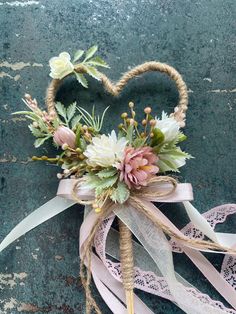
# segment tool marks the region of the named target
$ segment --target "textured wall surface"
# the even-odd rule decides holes
[[[11,116],[11,112],[25,108],[21,98],[25,92],[30,92],[43,106],[45,90],[49,81],[48,59],[64,50],[73,53],[77,48],[85,49],[96,43],[99,47],[100,54],[112,67],[105,72],[114,80],[131,67],[147,60],[157,60],[171,64],[181,72],[188,86],[190,101],[186,131],[189,140],[183,145],[194,157],[181,172],[181,181],[192,182],[195,195],[194,204],[203,212],[219,204],[235,202],[236,170],[235,133],[236,82],[235,78],[236,14],[236,0],[181,0],[177,1],[165,0],[55,0],[23,1],[1,0],[0,5],[0,134],[1,138],[0,147],[0,240],[26,215],[54,196],[57,188],[56,167],[30,161],[29,156],[55,153],[49,145],[37,151],[33,146],[33,139],[28,129],[25,119]],[[78,240],[83,214],[82,208],[75,206],[27,234],[0,254],[0,313],[6,314],[11,313],[85,313],[85,300],[79,277]],[[75,100],[82,106],[91,108],[94,103],[100,112],[109,104],[111,109],[105,123],[105,130],[109,130],[116,121],[117,115],[124,111],[128,102],[132,99],[138,107],[150,105],[160,113],[164,109],[170,113],[177,101],[177,92],[173,83],[163,75],[148,74],[137,79],[129,85],[118,99],[114,99],[103,92],[100,84],[91,80],[89,92],[80,87],[75,80],[67,80],[58,93],[58,98],[68,104]],[[222,300],[186,257],[178,255],[175,259],[177,270],[188,280],[215,298]],[[156,313],[183,313],[170,302],[144,293],[138,293]],[[187,221],[180,206],[163,209],[180,227]],[[94,288],[94,293],[104,313],[110,313]],[[234,217],[227,225],[227,231],[235,231],[236,221]],[[218,268],[222,260],[221,256],[210,256]]]

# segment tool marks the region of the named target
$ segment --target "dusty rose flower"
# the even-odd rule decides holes
[[[127,147],[125,150],[125,156],[123,162],[117,165],[117,167],[120,171],[120,180],[125,182],[129,188],[135,187],[133,188],[139,188],[147,185],[149,179],[159,171],[159,169],[156,165],[158,158],[152,151],[152,148],[148,147],[143,147],[137,148]]]
[[[70,129],[67,127],[63,126],[59,126],[55,132],[53,138],[54,141],[57,145],[62,146],[63,144],[67,144],[69,147],[74,148],[75,148],[75,142],[76,136],[74,132]]]

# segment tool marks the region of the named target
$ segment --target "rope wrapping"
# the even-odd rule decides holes
[[[171,114],[176,120],[180,125],[180,127],[185,127],[185,122],[186,112],[188,108],[188,96],[187,87],[180,74],[177,70],[167,64],[154,61],[149,61],[137,66],[125,73],[123,75],[117,83],[113,84],[109,78],[103,73],[99,72],[101,81],[104,87],[107,92],[114,96],[118,96],[130,80],[144,73],[149,72],[159,72],[167,74],[176,84],[179,95],[179,100],[178,105],[174,108],[174,112]],[[55,96],[58,89],[62,81],[54,78],[49,85],[47,90],[46,97],[46,103],[49,115],[56,115],[55,106]],[[82,64],[78,64],[80,65],[75,66],[75,72],[82,73],[86,73],[86,68]]]

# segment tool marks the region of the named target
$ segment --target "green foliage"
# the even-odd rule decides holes
[[[67,112],[65,107],[62,103],[58,102],[55,104],[55,106],[57,111],[59,115],[65,119],[66,121],[67,117]]]
[[[95,45],[94,45],[85,52],[85,57],[81,64],[84,68],[87,74],[94,78],[98,80],[100,80],[101,73],[97,70],[97,67],[104,67],[108,68],[109,67],[105,61],[99,57],[98,56],[94,57],[94,55],[97,51],[99,46]],[[78,81],[83,87],[88,88],[88,83],[83,73],[77,73],[75,70],[74,72]],[[73,62],[77,61],[84,55],[84,51],[82,50],[78,50],[75,54]]]
[[[37,114],[31,111],[20,111],[12,113],[12,115],[25,115],[27,117],[28,115],[28,118],[32,118],[32,120],[37,121],[39,117],[38,116]]]
[[[80,123],[77,127],[76,132],[76,141],[75,139],[76,147],[77,147],[82,149],[81,140],[81,129],[82,125]]]
[[[111,177],[117,174],[117,169],[115,168],[106,168],[108,169],[104,169],[98,172],[97,175],[100,179],[107,178]]]
[[[82,73],[79,73],[75,72],[76,77],[78,81],[83,87],[88,88],[88,83],[85,77]]]
[[[118,174],[116,174],[112,176],[100,178],[97,174],[92,174],[90,173],[85,176],[86,180],[86,183],[90,189],[95,189],[95,193],[97,197],[98,196],[102,194],[106,189],[113,187],[113,185],[115,185],[118,179]]]
[[[100,116],[95,116],[95,109],[93,106],[92,114],[91,114],[83,108],[81,107],[77,107],[81,115],[82,120],[89,126],[93,128],[95,133],[99,133],[102,127],[105,115],[109,107],[106,108],[103,113],[100,119]]]
[[[127,129],[126,139],[128,140],[129,144],[132,144],[133,139],[134,127],[133,125],[129,125],[129,127]]]
[[[130,194],[130,192],[127,186],[124,182],[118,182],[117,186],[118,187],[114,189],[111,195],[111,199],[116,203],[117,202],[121,204],[122,204],[129,198]]]
[[[152,130],[153,136],[151,140],[151,146],[153,147],[163,143],[164,141],[165,136],[164,135],[161,131],[160,129],[156,128]]]
[[[187,136],[181,132],[179,132],[178,141],[178,143],[185,141],[187,138]]]
[[[135,149],[136,148],[144,146],[145,142],[146,142],[146,138],[142,138],[138,137],[133,141],[133,145]]]
[[[178,147],[177,148],[174,144],[171,149],[167,149],[163,148],[161,152],[158,155],[159,158],[158,163],[157,163],[160,169],[160,172],[164,172],[169,171],[179,172],[178,168],[183,165],[185,164],[185,159],[188,159],[193,158],[192,156],[187,153],[183,151]]]
[[[94,78],[98,80],[100,80],[100,78],[101,74],[98,72],[96,68],[92,66],[86,65],[86,69],[88,74]]]
[[[37,148],[41,146],[46,140],[50,138],[50,136],[48,136],[41,138],[37,138],[34,143],[35,148]]]
[[[101,181],[101,180],[97,175],[90,173],[89,173],[84,176],[84,177],[86,181],[86,185],[91,189],[96,189],[99,185]]]
[[[83,50],[79,50],[75,53],[74,57],[73,62],[74,63],[80,59],[84,53],[84,51]]]
[[[77,115],[73,117],[71,121],[71,126],[72,130],[75,129],[77,129],[77,127],[81,119],[81,115]]]
[[[36,128],[31,124],[28,126],[32,134],[36,137],[43,137],[45,136],[45,132],[44,134],[40,129]]]
[[[93,58],[88,61],[87,60],[87,64],[93,65],[94,66],[98,66],[102,67],[109,68],[109,66],[104,60],[97,56]]]
[[[98,47],[99,46],[95,45],[93,46],[86,51],[86,56],[83,62],[85,62],[89,59],[93,57],[93,56],[96,52],[98,49]]]
[[[72,118],[73,118],[76,111],[76,103],[72,103],[67,109],[67,118],[69,122]]]
[[[118,174],[116,175],[111,177],[100,179],[99,185],[95,188],[95,192],[96,196],[100,195],[102,192],[108,188],[112,187],[117,181],[118,179]]]
[[[76,111],[76,102],[73,103],[66,108],[62,103],[58,102],[57,102],[55,106],[58,113],[63,119],[67,127],[70,128],[70,126],[69,124],[72,119],[73,118]]]
[[[35,123],[36,123],[37,127],[35,127],[33,123],[28,126],[32,134],[37,138],[34,143],[34,146],[37,148],[41,146],[45,141],[52,137],[52,132],[51,134],[45,122],[43,121],[41,116],[35,112],[31,111],[19,111],[12,114],[15,115],[23,115],[27,118]]]

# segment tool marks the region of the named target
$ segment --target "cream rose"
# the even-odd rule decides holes
[[[61,52],[58,57],[54,57],[49,60],[49,64],[51,71],[49,75],[53,78],[56,79],[61,79],[63,78],[74,71],[74,66],[71,62],[71,58],[69,54],[70,53],[65,52]]]

